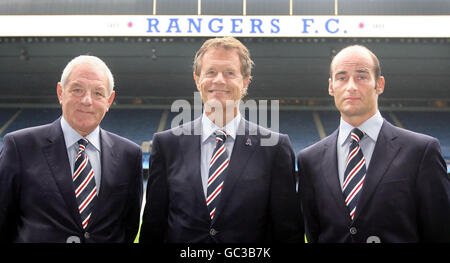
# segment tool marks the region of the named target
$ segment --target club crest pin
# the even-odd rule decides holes
[[[247,138],[247,140],[245,144],[247,146],[251,146],[252,144],[250,138]]]

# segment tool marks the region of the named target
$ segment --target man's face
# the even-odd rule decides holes
[[[61,87],[59,82],[57,86],[57,92],[59,101],[62,106],[62,112],[65,119],[70,125],[74,129],[81,135],[85,136],[90,133],[99,125],[114,99],[115,94],[114,91],[110,94],[108,86],[108,80],[106,74],[102,69],[95,65],[90,63],[82,63],[75,66],[66,81],[65,87]]]
[[[249,77],[244,79],[241,73],[241,65],[238,53],[235,49],[211,48],[204,53],[201,62],[200,76],[197,76],[194,72],[194,77],[197,87],[201,94],[204,104],[217,105],[218,101],[224,108],[227,100],[236,103],[243,97],[250,80]]]
[[[378,108],[377,100],[379,95],[384,91],[384,79],[382,76],[375,80],[374,63],[370,55],[366,50],[359,48],[351,48],[341,52],[335,59],[332,66],[332,76],[329,80],[329,94],[334,97],[336,107],[340,112],[344,120],[350,123],[355,122],[360,124],[375,114]]]

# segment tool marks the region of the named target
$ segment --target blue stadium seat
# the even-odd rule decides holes
[[[29,127],[41,125],[46,124],[52,122],[58,118],[61,114],[61,110],[58,108],[42,108],[38,109],[23,109],[21,113],[17,117],[7,128],[2,134],[0,134],[1,139],[8,133],[13,131]],[[3,125],[13,114],[17,112],[18,109],[2,109],[2,115],[6,116],[10,115],[6,120],[0,119]],[[0,147],[1,148],[3,144],[3,140],[1,140]]]
[[[340,113],[336,110],[334,111],[319,111],[320,117],[326,133],[327,135],[328,136],[338,128],[340,123]],[[381,114],[383,118],[384,118],[391,123],[395,125],[395,124],[390,116],[388,111],[380,111]]]
[[[387,120],[389,122],[394,125],[396,125],[396,124],[393,119],[392,119],[389,111],[380,111],[381,114],[383,118]]]
[[[15,108],[4,108],[0,109],[0,129],[19,109]],[[0,136],[0,149],[2,148],[3,142],[2,137],[7,133],[1,133]]]
[[[3,134],[3,136],[8,133],[17,130],[29,127],[43,125],[55,121],[61,114],[61,108],[34,108],[32,109],[23,109],[16,119],[10,124]]]
[[[295,153],[308,146],[311,145],[320,139],[318,134],[317,129],[314,123],[311,111],[285,111],[281,110],[279,113],[279,128],[278,132],[284,133],[289,135]],[[178,112],[172,113],[172,111],[169,115],[165,128],[167,129],[171,128],[171,120],[180,113],[176,113]],[[274,130],[274,127],[271,122],[271,117],[269,112],[267,118],[268,116],[267,126],[272,130]],[[249,120],[248,111],[245,111],[244,117]],[[199,116],[194,116],[192,111],[191,113],[192,119],[197,118]]]
[[[153,135],[156,131],[161,117],[162,110],[138,109],[111,109],[105,116],[105,117],[101,124],[101,127],[112,132],[116,133],[133,141],[139,145],[146,140],[151,140]],[[40,108],[38,109],[24,109],[18,117],[12,122],[1,136],[4,136],[6,133],[24,128],[46,124],[55,121],[61,114],[61,109],[57,108]],[[0,116],[0,123],[3,125],[18,109],[2,109]]]
[[[322,122],[325,132],[327,136],[334,132],[339,126],[340,118],[340,113],[336,110],[332,111],[320,111],[318,112]]]
[[[157,130],[163,110],[143,109],[111,109],[106,115],[100,126],[105,129],[112,132],[129,139],[139,145],[144,141],[148,141],[152,139],[153,135]]]
[[[101,124],[101,127],[131,140],[140,145],[144,141],[151,140],[158,127],[163,111],[164,110],[144,109],[111,109],[106,115]],[[418,112],[396,111],[392,113],[396,116],[406,129],[430,135],[439,139],[444,157],[450,163],[450,114],[447,112]],[[313,111],[280,110],[279,115],[279,132],[284,133],[289,135],[295,154],[306,147],[320,140],[316,126],[313,119]],[[40,125],[52,122],[58,118],[61,114],[61,108],[39,108],[37,109],[24,109],[0,136],[1,139],[6,133],[23,128]],[[338,126],[340,116],[338,110],[332,111],[318,111],[321,120],[326,134],[327,135],[331,134]],[[15,108],[9,108],[0,110],[0,127],[12,117],[19,110]],[[169,112],[165,128],[170,129],[172,119],[180,113],[175,112]],[[395,124],[389,115],[389,111],[383,111],[382,116],[392,123]],[[273,130],[276,128],[272,124],[270,118],[270,114],[268,114],[269,119],[267,126]],[[192,119],[197,117],[191,112]],[[248,111],[244,116],[248,119]],[[2,146],[2,140],[0,140],[0,149]]]
[[[184,114],[184,112],[171,112],[169,109],[169,113],[165,127],[165,130],[170,129],[179,125],[183,124],[185,122],[174,123],[172,126],[172,122],[175,117],[177,117],[178,120],[181,119],[181,114]],[[190,118],[185,119],[184,121],[187,122],[192,121],[201,116],[202,113],[197,111],[195,116],[193,109],[190,112]]]
[[[441,145],[441,149],[445,159],[448,160],[450,159],[450,112],[413,112],[399,111],[394,113],[402,123],[405,128],[414,131],[426,134],[434,137],[439,140]]]
[[[15,108],[1,108],[0,111],[0,127],[2,127],[16,112],[20,109]]]
[[[312,111],[280,111],[280,132],[289,135],[295,154],[296,154],[301,150],[311,145],[320,140],[320,138],[317,129],[313,120]]]

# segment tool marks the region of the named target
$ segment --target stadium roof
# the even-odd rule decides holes
[[[450,10],[450,1],[446,0],[378,0],[374,1],[360,0],[236,0],[75,0],[1,0],[0,5],[0,15],[57,15],[79,14],[86,15],[91,14],[158,15],[275,15],[448,15]]]
[[[195,52],[206,38],[201,37],[18,37],[0,37],[0,98],[22,97],[26,94],[31,97],[50,96],[57,102],[55,94],[56,84],[65,65],[71,58],[81,54],[90,54],[102,57],[110,67],[116,79],[117,97],[190,97],[196,89],[192,77],[192,62]],[[382,98],[442,99],[450,101],[450,38],[295,38],[240,38],[249,49],[255,62],[254,77],[249,89],[249,97],[292,98],[329,98],[327,91],[329,65],[332,55],[345,46],[352,44],[363,44],[373,50],[380,59],[383,73],[386,79],[386,88]],[[221,0],[73,0],[2,0],[0,4],[0,15],[116,14],[125,15],[218,15],[391,15],[450,15],[450,1],[446,0],[379,0],[375,1],[357,0]]]
[[[64,67],[71,58],[81,54],[90,54],[98,56],[105,60],[115,76],[117,95],[136,97],[144,96],[163,97],[174,96],[189,97],[196,90],[192,76],[192,63],[195,52],[206,38],[111,38],[93,37],[41,38],[29,37],[27,38],[0,38],[0,93],[3,97],[27,95],[34,96],[54,96],[57,82]],[[410,39],[288,38],[240,38],[250,51],[255,64],[253,79],[249,89],[249,97],[271,97],[275,98],[292,97],[296,98],[315,97],[329,97],[327,92],[329,64],[333,55],[342,48],[351,44],[362,44],[372,49],[381,61],[382,73],[386,79],[385,98],[433,98],[450,99],[450,39]]]

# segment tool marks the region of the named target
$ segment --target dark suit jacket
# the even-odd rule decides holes
[[[82,242],[132,242],[136,236],[139,225],[140,208],[142,193],[142,154],[139,146],[124,138],[100,129],[101,147],[101,169],[102,173],[98,199],[86,231],[83,230],[77,206],[65,142],[59,119],[52,123],[41,126],[24,129],[7,134],[4,138],[4,143],[0,156],[0,240],[4,242],[64,242],[78,239]]]
[[[233,243],[275,241],[303,241],[303,233],[299,201],[296,195],[294,172],[295,157],[288,136],[270,132],[272,136],[279,136],[279,142],[273,146],[261,146],[262,135],[259,133],[263,128],[244,120],[240,123],[223,188],[214,219],[210,219],[203,190],[200,168],[201,144],[201,135],[176,135],[183,131],[187,134],[200,134],[201,118],[174,129],[154,134],[153,140],[146,206],[144,212],[140,238],[140,242],[200,243],[218,242]],[[245,128],[245,135],[240,135]]]
[[[438,141],[434,138],[396,127],[385,120],[379,134],[358,202],[354,221],[350,221],[349,212],[345,204],[338,177],[337,158],[337,144],[338,130],[323,140],[301,151],[298,156],[298,164],[300,176],[300,190],[305,221],[305,226],[308,242],[364,242],[368,241],[395,242],[450,241],[450,181],[446,171],[446,165],[441,155]]]

